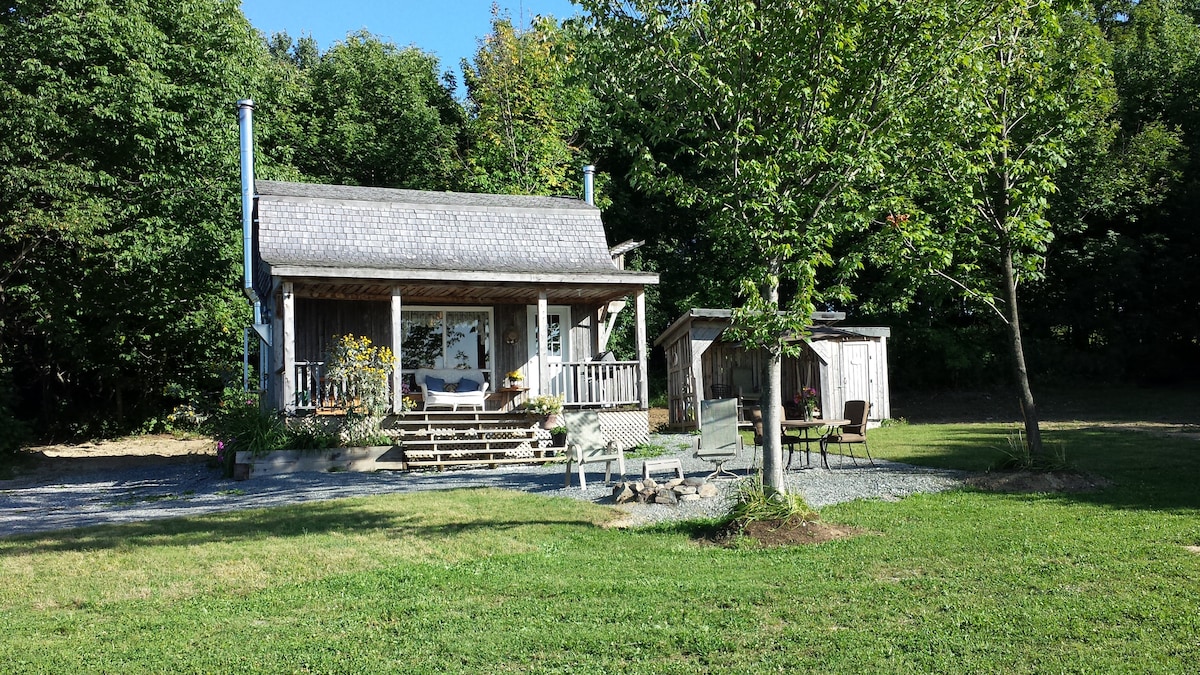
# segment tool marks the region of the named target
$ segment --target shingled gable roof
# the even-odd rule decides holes
[[[282,182],[257,180],[258,258],[276,268],[290,268],[308,273],[323,269],[332,276],[338,269],[386,270],[393,279],[398,271],[459,271],[504,273],[545,273],[629,277],[629,281],[655,283],[650,274],[619,271],[610,254],[599,210],[580,200],[563,198],[422,191]]]

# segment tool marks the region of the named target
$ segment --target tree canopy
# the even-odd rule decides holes
[[[65,435],[72,427],[119,430],[126,420],[155,416],[165,399],[183,400],[207,388],[234,359],[245,316],[243,304],[229,292],[235,271],[236,195],[227,189],[236,179],[236,125],[231,122],[232,102],[254,87],[259,40],[232,0],[198,0],[182,13],[169,4],[147,0],[21,1],[9,3],[0,22],[0,194],[0,306],[0,357],[10,368],[21,417],[37,420],[43,430]]]
[[[730,2],[723,0],[584,0],[588,17],[563,25],[547,18],[519,25],[498,13],[462,74],[467,98],[456,100],[455,76],[428,53],[359,31],[323,51],[311,38],[257,34],[231,0],[170,4],[157,0],[13,0],[0,18],[0,446],[14,446],[23,427],[42,437],[155,429],[175,403],[203,404],[237,368],[248,310],[240,295],[236,100],[256,99],[257,174],[270,178],[397,187],[577,195],[580,164],[596,161],[609,237],[646,239],[631,264],[662,272],[662,286],[648,295],[651,335],[692,306],[735,306],[741,337],[781,355],[780,333],[803,329],[813,307],[846,309],[855,320],[892,324],[891,367],[895,388],[989,385],[1020,362],[1041,379],[1172,382],[1200,375],[1200,276],[1193,273],[1200,208],[1200,6],[1193,0],[1121,0],[1080,5],[1034,0],[873,0],[852,4]],[[1023,356],[1011,349],[1018,288]],[[1005,250],[1012,254],[1012,284],[1004,279]]]

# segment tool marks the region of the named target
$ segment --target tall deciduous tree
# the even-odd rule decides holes
[[[1041,454],[1039,421],[1026,364],[1018,296],[1020,283],[1044,275],[1045,253],[1056,229],[1046,216],[1060,170],[1066,165],[1073,142],[1089,129],[1105,122],[1113,101],[1098,29],[1070,10],[1062,11],[1053,3],[1040,0],[1010,0],[1001,5],[977,43],[962,59],[953,84],[932,99],[935,106],[921,146],[932,150],[928,160],[935,170],[929,177],[934,215],[915,218],[906,213],[889,216],[888,221],[930,270],[953,282],[967,295],[985,304],[1007,327],[1013,375],[1025,421],[1026,441],[1034,456]]]
[[[0,313],[0,350],[21,390],[22,409],[60,433],[70,430],[65,421],[98,422],[79,431],[114,430],[158,412],[171,395],[197,391],[235,357],[246,308],[235,292],[238,254],[236,126],[232,103],[253,89],[253,72],[262,50],[259,39],[242,15],[236,0],[197,0],[185,6],[159,0],[12,0],[0,14]]]
[[[268,152],[280,157],[288,156],[301,175],[315,181],[385,187],[443,190],[461,185],[461,149],[464,118],[462,107],[454,100],[452,86],[439,78],[437,58],[414,47],[401,48],[367,32],[356,32],[316,57],[311,43],[303,39],[293,47],[290,41],[277,36],[271,46],[275,58],[296,69],[289,71],[303,89],[281,103],[287,108],[294,132],[279,138],[295,147],[269,147]]]
[[[967,2],[876,0],[856,3],[782,2],[738,2],[718,0],[583,0],[596,41],[596,86],[626,135],[618,140],[635,148],[639,159],[635,179],[640,187],[672,194],[677,201],[709,215],[704,225],[720,242],[738,273],[745,304],[736,314],[734,328],[743,341],[770,353],[762,397],[765,428],[764,482],[770,489],[784,490],[780,436],[780,358],[787,348],[782,337],[805,330],[816,302],[824,297],[816,285],[818,268],[839,264],[830,254],[832,239],[842,231],[868,226],[867,209],[873,197],[859,189],[866,183],[886,183],[885,164],[903,129],[905,107],[937,76],[936,62],[957,50],[963,31],[978,19]],[[795,289],[791,297],[780,297],[781,282]]]
[[[511,19],[494,11],[490,33],[482,39],[472,62],[462,62],[469,118],[468,127],[471,144],[468,153],[469,180],[473,189],[497,193],[559,195],[580,193],[580,166],[585,163],[580,148],[580,131],[585,109],[591,100],[588,90],[571,76],[576,64],[575,40],[551,18],[537,16],[528,29],[514,28]]]

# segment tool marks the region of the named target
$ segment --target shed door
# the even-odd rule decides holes
[[[843,383],[844,401],[859,400],[871,402],[870,353],[868,342],[845,342],[842,346],[842,373]]]

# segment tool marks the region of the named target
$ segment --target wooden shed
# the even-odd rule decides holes
[[[706,398],[738,397],[744,407],[757,406],[761,395],[766,360],[764,351],[746,347],[723,337],[731,322],[732,310],[696,308],[682,315],[658,337],[654,344],[664,349],[668,368],[669,423],[673,429],[692,429],[698,427],[699,401]],[[804,387],[812,387],[818,392],[819,408],[827,416],[840,414],[846,400],[867,400],[870,404],[869,422],[874,427],[891,415],[887,363],[887,342],[891,329],[886,327],[835,327],[825,323],[812,326],[810,336],[793,338],[802,343],[799,358],[785,357],[782,366],[782,396],[786,404]]]

